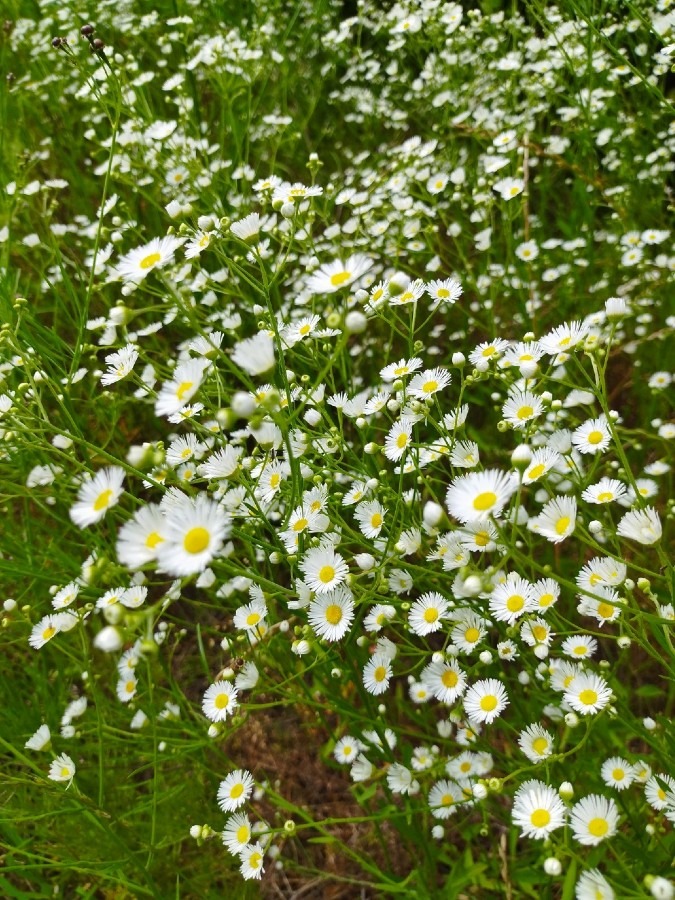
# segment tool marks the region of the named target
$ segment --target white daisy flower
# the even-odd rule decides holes
[[[392,674],[391,659],[387,654],[381,653],[375,653],[368,662],[364,668],[362,678],[365,689],[370,693],[377,696],[383,693],[387,690]]]
[[[554,789],[545,783],[537,781],[528,781],[516,793],[512,810],[512,819],[515,825],[521,829],[521,836],[541,840],[545,839],[555,830],[564,825],[566,810],[564,804]]]
[[[446,598],[436,592],[429,592],[424,594],[412,604],[408,616],[410,628],[415,634],[423,636],[436,631],[442,627],[442,620],[446,618],[449,604]]]
[[[227,820],[222,833],[222,839],[223,843],[232,855],[237,855],[248,846],[252,835],[251,823],[247,814],[243,813],[236,813]]]
[[[258,841],[254,844],[250,845],[240,852],[239,856],[241,861],[240,872],[244,880],[260,879],[264,870],[263,863],[264,851],[262,846]]]
[[[532,724],[526,728],[520,733],[518,743],[521,750],[531,762],[538,763],[550,757],[553,751],[553,736],[544,728],[538,724]]]
[[[173,260],[176,249],[182,245],[185,239],[170,235],[160,238],[155,238],[148,243],[131,251],[120,259],[114,271],[115,276],[127,283],[138,285],[153,269],[161,268]]]
[[[615,892],[597,868],[583,872],[576,884],[575,889],[575,896],[576,900],[615,900]]]
[[[323,544],[318,547],[310,549],[303,558],[299,566],[310,589],[318,594],[328,593],[344,581],[349,573],[348,567],[342,556],[336,552],[332,544]]]
[[[108,371],[101,376],[101,383],[106,386],[116,382],[124,378],[132,371],[135,364],[138,359],[138,352],[134,344],[128,343],[121,350],[106,356],[105,361],[108,367]]]
[[[438,367],[433,369],[428,369],[423,372],[416,375],[411,380],[408,386],[408,393],[412,396],[421,399],[425,399],[444,389],[451,381],[451,376],[449,372],[442,368]]]
[[[344,262],[337,260],[323,265],[308,278],[307,288],[311,294],[323,294],[336,292],[342,288],[350,285],[368,271],[372,264],[372,259],[362,254],[354,254]]]
[[[433,661],[424,668],[420,677],[423,683],[428,686],[434,697],[445,704],[451,704],[466,691],[466,674],[454,659]]]
[[[463,698],[464,709],[471,722],[491,724],[503,711],[509,702],[505,687],[502,682],[497,679],[483,679],[469,687]]]
[[[613,787],[622,792],[631,785],[635,777],[632,765],[624,759],[620,757],[610,757],[602,764],[601,771],[601,776],[603,780],[608,787]]]
[[[378,537],[382,529],[386,510],[378,500],[364,501],[358,504],[355,510],[355,517],[364,536],[371,539]]]
[[[609,703],[612,693],[606,681],[593,672],[582,672],[574,676],[564,693],[564,700],[571,708],[582,715],[591,715],[597,713]]]
[[[384,448],[385,456],[392,461],[399,461],[404,455],[411,442],[414,420],[407,417],[403,417],[393,424],[385,440]]]
[[[252,775],[246,770],[237,769],[231,773],[220,783],[217,794],[218,803],[222,811],[227,812],[234,812],[247,801],[253,791],[254,781]]]
[[[158,504],[149,504],[138,509],[134,515],[133,519],[123,525],[119,532],[117,544],[117,554],[119,562],[131,569],[136,569],[156,559],[158,546],[165,540],[162,534],[165,528],[166,521]]]
[[[308,620],[311,627],[318,636],[332,642],[341,639],[348,632],[354,617],[354,602],[350,591],[343,584],[334,589],[318,595],[316,599],[311,603],[308,613]]]
[[[69,512],[71,520],[80,528],[84,528],[101,520],[105,515],[108,509],[116,504],[123,492],[124,470],[116,465],[101,470],[93,476],[88,476],[80,486],[76,503],[72,506]]]
[[[594,846],[611,837],[616,833],[619,816],[618,809],[614,801],[601,795],[592,794],[575,803],[570,813],[570,823],[574,837],[581,845]]]
[[[69,787],[76,772],[76,767],[73,761],[67,754],[63,753],[56,757],[51,763],[48,775],[49,779],[58,782],[67,782]]]
[[[235,687],[227,681],[222,680],[216,682],[208,687],[203,697],[202,704],[202,711],[207,718],[214,722],[222,722],[231,714],[238,705],[237,695],[237,691]]]
[[[451,515],[463,523],[486,519],[491,516],[498,517],[517,486],[510,473],[494,469],[481,472],[475,472],[460,476],[452,481],[446,495],[446,504]]]
[[[529,529],[543,536],[553,543],[560,543],[575,531],[576,523],[577,503],[574,497],[561,496],[547,502],[538,516],[527,523]]]
[[[512,425],[513,429],[521,429],[530,421],[539,416],[543,410],[543,404],[540,398],[532,392],[527,390],[513,390],[510,394],[503,406],[502,411],[503,418]]]
[[[179,412],[192,398],[200,387],[206,371],[210,365],[209,359],[201,358],[195,358],[179,363],[174,370],[172,379],[161,387],[155,403],[155,413],[159,416],[168,416]]]
[[[263,374],[273,368],[275,364],[275,347],[273,338],[267,331],[260,331],[256,335],[238,342],[232,351],[231,358],[234,363],[250,375],[255,376]]]
[[[662,537],[662,527],[660,518],[656,510],[650,506],[643,509],[634,510],[625,514],[618,524],[617,529],[617,534],[644,545],[656,544]]]
[[[200,494],[194,498],[180,494],[176,501],[166,510],[163,531],[164,540],[157,545],[157,560],[159,570],[178,577],[199,573],[205,569],[222,548],[224,541],[230,532],[230,520],[223,508],[204,494]]]

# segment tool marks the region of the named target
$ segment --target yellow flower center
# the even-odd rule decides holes
[[[441,681],[446,688],[454,688],[457,684],[459,679],[457,673],[453,670],[446,670],[441,677]]]
[[[323,584],[327,584],[331,582],[335,577],[335,569],[329,565],[325,565],[320,569],[318,574],[318,578]]]
[[[594,818],[589,822],[588,827],[589,833],[596,837],[603,837],[608,832],[609,826],[607,820],[600,818]]]
[[[304,336],[305,336],[310,333],[311,329],[311,325],[307,323],[306,323],[299,328],[299,333]]]
[[[547,752],[549,744],[547,739],[543,737],[539,737],[534,740],[532,744],[532,748],[537,755],[543,756]]]
[[[343,271],[338,273],[333,274],[330,278],[330,282],[333,287],[337,287],[341,286],[347,282],[351,277],[351,273],[347,271]]]
[[[483,547],[487,546],[490,540],[489,533],[485,532],[478,532],[474,537],[474,539],[476,546]]]
[[[527,475],[530,480],[535,480],[543,474],[545,470],[545,465],[541,463],[534,466],[528,471]]]
[[[473,504],[474,509],[478,511],[486,511],[492,508],[497,501],[497,496],[494,492],[488,491],[480,494],[474,499]]]
[[[603,602],[598,605],[598,614],[604,619],[609,619],[613,616],[614,612],[614,608],[610,603]]]
[[[176,396],[178,400],[182,400],[186,393],[192,388],[194,383],[190,381],[185,381],[180,384],[176,390]]]
[[[65,766],[61,768],[61,772],[60,773],[63,778],[69,777],[70,773],[69,767]]]
[[[517,413],[517,418],[522,421],[527,419],[533,415],[534,411],[532,406],[525,405],[520,408]]]
[[[444,299],[450,296],[449,290],[445,288],[439,288],[437,291],[437,296],[442,299]],[[442,182],[437,182],[437,187],[442,187]]]
[[[108,507],[113,493],[112,489],[106,489],[99,494],[95,501],[93,505],[93,509],[98,512]]]
[[[590,689],[586,689],[581,691],[578,698],[581,703],[586,706],[591,706],[595,704],[598,699],[598,695],[594,690]]]
[[[521,610],[524,606],[525,602],[523,597],[519,595],[512,595],[507,599],[506,604],[507,609],[511,612],[517,612]]]
[[[209,546],[210,538],[210,533],[205,527],[197,526],[189,530],[185,535],[183,541],[183,546],[186,552],[193,554],[197,554],[202,552]]]
[[[539,599],[539,606],[542,608],[546,608],[552,603],[554,599],[554,595],[550,593],[542,595]]]
[[[256,625],[260,621],[261,617],[259,613],[255,612],[247,614],[246,620],[246,624],[251,627]]]
[[[247,843],[250,835],[249,829],[247,825],[241,825],[236,832],[236,838],[238,842],[243,844]]]
[[[371,519],[371,526],[374,528],[380,528],[383,522],[383,518],[381,514],[375,512]]]
[[[273,473],[270,478],[270,487],[274,488],[278,487],[279,483],[280,483],[281,477],[279,473]]]
[[[231,788],[230,793],[230,798],[235,799],[239,798],[244,792],[244,786],[241,782],[236,784]]]
[[[536,625],[531,628],[534,638],[539,642],[545,641],[548,635],[547,627],[540,625]]]
[[[220,710],[224,709],[228,706],[229,700],[229,696],[225,693],[220,693],[216,698],[214,704],[216,708]]]
[[[588,651],[587,645],[581,644],[576,646],[573,650],[574,654],[580,656],[585,656]]]
[[[492,356],[496,352],[496,348],[493,346],[488,346],[483,350],[481,355],[485,358]]]
[[[498,704],[498,698],[494,695],[486,695],[480,699],[480,707],[483,711],[488,712],[492,711],[496,708]]]
[[[337,604],[330,604],[325,611],[325,617],[328,623],[335,626],[339,624],[343,615],[342,608]]]
[[[155,266],[161,259],[161,254],[156,252],[146,256],[140,261],[139,265],[142,270],[147,270]]]
[[[443,794],[440,800],[440,806],[449,806],[453,804],[454,800],[451,794]]]
[[[590,432],[587,439],[591,445],[596,445],[603,440],[603,434],[600,430],[595,430]]]
[[[465,632],[465,640],[469,643],[474,643],[480,638],[480,633],[478,629],[474,627],[469,627]]]
[[[542,828],[547,826],[551,820],[551,816],[548,810],[544,809],[537,809],[531,813],[531,824],[537,828]]]
[[[56,633],[56,628],[52,626],[47,626],[42,633],[42,638],[46,641],[52,638]]]
[[[428,623],[433,623],[438,619],[439,615],[438,610],[432,607],[425,610],[423,616],[424,620]]]
[[[432,393],[437,390],[439,386],[437,380],[430,380],[425,382],[422,388],[424,393]]]
[[[613,493],[608,491],[604,492],[601,492],[597,497],[598,502],[604,503],[609,502],[613,499]]]
[[[464,762],[460,764],[460,770],[465,773],[470,771],[471,769],[471,763],[467,762]]]
[[[374,671],[374,679],[376,682],[380,682],[384,681],[387,675],[387,669],[383,666],[377,666]]]
[[[396,440],[396,444],[399,449],[404,449],[408,442],[408,437],[407,433],[403,432],[398,436]]]
[[[305,518],[299,518],[293,526],[293,531],[297,532],[301,532],[306,528],[308,524],[308,520]]]
[[[614,780],[618,782],[622,781],[625,777],[625,773],[623,769],[619,768],[615,768],[612,772],[612,776]]]
[[[555,530],[558,535],[562,535],[566,531],[570,524],[571,518],[566,516],[563,516],[557,520],[555,526]]]
[[[148,535],[146,539],[145,544],[149,549],[153,549],[160,543],[164,541],[164,539],[158,532],[154,531]]]

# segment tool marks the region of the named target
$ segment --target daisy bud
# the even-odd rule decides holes
[[[376,562],[375,558],[372,554],[366,553],[361,553],[354,557],[354,560],[359,568],[363,571],[370,571],[375,566]]]
[[[657,728],[657,724],[654,719],[650,717],[643,718],[643,726],[649,731],[653,731]]]
[[[629,310],[627,302],[622,298],[617,297],[607,298],[605,305],[605,309],[608,320],[611,320],[619,319],[629,314]]]
[[[492,661],[492,654],[487,650],[480,652],[479,659],[482,664],[487,665]]]
[[[296,824],[291,818],[284,823],[284,830],[286,834],[290,835],[294,834],[296,830]]]
[[[5,612],[11,612],[15,610],[17,606],[17,604],[15,600],[11,598],[7,598],[3,603],[3,608]]]
[[[436,527],[442,519],[444,515],[444,508],[439,504],[432,501],[427,501],[424,506],[423,511],[423,521],[425,525],[430,528]]]
[[[590,533],[596,535],[601,533],[603,529],[602,523],[597,520],[590,520],[588,527]]]
[[[281,205],[279,210],[282,216],[287,219],[290,219],[294,217],[296,210],[295,204],[292,202],[286,202]]]
[[[562,866],[560,861],[554,857],[550,857],[545,860],[543,867],[546,874],[553,877],[559,876],[562,871]]]
[[[202,826],[198,825],[194,825],[190,827],[189,832],[190,835],[193,839],[198,840],[201,838],[202,830]]]
[[[444,836],[444,830],[443,826],[439,825],[434,825],[431,831],[432,837],[436,840],[442,840]]]
[[[571,801],[574,796],[574,789],[571,783],[566,781],[559,786],[558,793],[561,798],[566,801]]]
[[[455,352],[452,356],[452,365],[460,368],[464,366],[466,362],[466,358],[464,354],[460,352]]]
[[[294,641],[292,645],[292,652],[296,655],[300,656],[308,654],[310,651],[310,646],[308,641],[304,640],[300,640],[298,641]]]
[[[481,783],[476,783],[473,787],[472,791],[473,795],[476,800],[481,800],[485,799],[488,795],[488,790],[485,784]]]
[[[535,361],[528,361],[520,364],[519,369],[521,376],[526,379],[533,378],[539,370],[539,364]]]
[[[368,321],[365,315],[358,311],[350,311],[345,318],[345,328],[348,333],[353,334],[358,334],[364,332],[367,327]]]
[[[565,722],[567,726],[571,729],[576,728],[579,724],[579,719],[575,712],[570,712],[565,715]]]
[[[532,449],[526,444],[519,444],[513,451],[511,457],[511,463],[516,469],[525,470],[532,460]]]
[[[671,900],[675,895],[675,889],[670,881],[660,876],[655,876],[647,875],[644,880],[645,887],[647,887],[656,900]]]
[[[112,625],[108,625],[99,632],[94,639],[94,646],[98,649],[106,653],[116,652],[121,649],[124,643],[123,637],[120,631]]]
[[[468,596],[476,597],[482,592],[483,586],[481,578],[476,575],[469,575],[464,582],[463,589]]]
[[[374,442],[368,442],[364,447],[364,452],[368,455],[373,455],[377,453],[380,448],[378,444]]]

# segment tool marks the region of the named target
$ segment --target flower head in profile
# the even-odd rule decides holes
[[[368,271],[372,264],[372,260],[363,254],[354,254],[345,261],[337,260],[323,265],[308,278],[307,287],[311,294],[323,294],[332,293],[350,285]]]
[[[115,270],[116,276],[126,283],[137,285],[154,269],[161,268],[172,261],[176,250],[184,242],[183,238],[168,235],[161,238],[154,238],[148,243],[131,251],[120,259]]]

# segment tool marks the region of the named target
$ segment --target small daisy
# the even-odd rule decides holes
[[[539,580],[532,585],[533,603],[533,609],[537,610],[543,614],[556,603],[560,595],[560,586],[553,578],[544,578]]]
[[[486,519],[490,516],[498,517],[511,496],[516,486],[510,474],[494,469],[460,476],[452,481],[446,495],[446,504],[451,515],[463,523]]]
[[[574,532],[576,525],[577,502],[575,497],[562,496],[549,501],[544,506],[539,516],[529,521],[528,528],[545,537],[551,542],[556,544],[561,542]]]
[[[552,640],[555,636],[546,620],[540,617],[523,621],[520,630],[520,638],[530,647],[549,646]]]
[[[123,492],[124,470],[116,465],[101,470],[94,476],[88,476],[79,488],[77,501],[71,508],[69,512],[71,520],[82,529],[101,520],[105,515],[108,509],[116,504]]]
[[[413,419],[407,417],[403,417],[393,424],[385,440],[384,448],[385,456],[392,461],[399,461],[404,455],[411,442],[413,425],[414,423]]]
[[[131,251],[119,260],[115,270],[115,275],[125,282],[137,285],[154,269],[163,267],[173,260],[176,249],[183,244],[184,239],[169,235],[162,238],[155,238],[145,245]]]
[[[538,417],[543,412],[543,404],[540,398],[535,394],[530,391],[513,390],[510,394],[502,409],[503,418],[515,429],[521,429],[530,421]]]
[[[381,531],[386,511],[380,502],[376,500],[364,501],[358,504],[355,511],[355,517],[364,536],[371,539],[378,537]]]
[[[414,304],[418,301],[425,291],[425,284],[420,278],[409,282],[407,286],[401,290],[393,281],[389,283],[389,292],[390,290],[389,302],[390,306],[400,306]]]
[[[660,772],[657,777],[653,775],[648,778],[645,784],[645,799],[656,811],[664,811],[668,806],[668,798],[669,794],[675,791],[675,778]],[[662,784],[664,784],[668,787],[665,790]]]
[[[607,449],[612,439],[608,424],[604,415],[596,419],[591,419],[579,426],[572,434],[572,444],[581,454],[596,454],[601,453]]]
[[[230,534],[230,525],[228,517],[224,509],[205,494],[200,494],[193,498],[179,493],[178,500],[166,511],[163,532],[164,540],[157,545],[157,560],[160,571],[179,577],[199,573],[205,569],[222,548],[225,538]]]
[[[428,369],[414,376],[408,386],[408,393],[414,397],[421,399],[425,399],[444,389],[451,381],[451,376],[449,372],[442,368],[436,368],[434,369]]]
[[[453,628],[451,632],[451,642],[456,645],[461,652],[470,653],[481,643],[486,634],[485,621],[479,615],[470,612],[467,614],[463,614],[461,619]]]
[[[456,811],[457,805],[465,800],[464,794],[460,786],[454,781],[444,779],[435,783],[430,790],[428,796],[428,801],[433,817],[440,819],[445,819],[450,817]]]
[[[106,386],[116,382],[124,378],[132,371],[135,364],[138,359],[138,352],[133,344],[129,343],[119,351],[105,356],[105,362],[108,367],[108,371],[101,376],[101,383]]]
[[[507,348],[510,343],[506,340],[498,338],[492,341],[480,343],[469,355],[469,362],[473,365],[482,370],[491,362],[496,361]]]
[[[48,725],[42,724],[30,738],[26,742],[24,745],[25,749],[36,751],[41,751],[49,749],[51,742],[51,734]]]
[[[159,416],[168,416],[179,412],[192,398],[196,393],[201,385],[206,370],[210,364],[206,358],[193,358],[180,363],[176,367],[170,381],[164,383],[159,392],[155,404],[155,413]]]
[[[251,795],[254,784],[253,778],[249,772],[245,770],[238,769],[229,774],[220,784],[217,794],[217,797],[220,808],[225,812],[233,812],[245,803]]]
[[[570,813],[570,824],[572,828],[574,838],[582,845],[594,846],[611,837],[616,833],[619,815],[617,806],[613,800],[597,794],[592,794],[575,803]]]
[[[362,678],[365,689],[370,693],[377,696],[385,692],[389,686],[389,682],[393,674],[392,670],[390,657],[383,653],[375,653],[364,668]]]
[[[531,461],[523,473],[522,479],[525,484],[531,483],[537,481],[545,475],[555,466],[560,462],[561,458],[560,454],[556,451],[548,447],[536,449],[533,453]]]
[[[504,621],[511,625],[515,623],[517,619],[533,608],[534,600],[531,583],[516,573],[509,573],[505,581],[494,589],[490,597],[489,606],[491,615],[498,621]]]
[[[555,328],[546,335],[539,339],[539,344],[544,353],[555,356],[563,352],[567,352],[574,347],[583,341],[588,333],[589,327],[577,321],[574,321],[569,324],[565,323]]]
[[[247,243],[255,243],[260,232],[263,222],[259,214],[254,212],[241,219],[232,223],[229,228],[230,232],[241,240]]]
[[[470,441],[460,441],[454,445],[450,455],[450,462],[453,467],[462,468],[472,468],[478,465],[480,461],[479,449],[477,443]]]
[[[158,504],[149,504],[137,510],[133,518],[120,528],[117,544],[117,554],[119,562],[131,569],[136,569],[156,559],[158,546],[165,540],[162,534],[165,528],[166,521]]]
[[[425,667],[421,674],[421,679],[433,694],[436,699],[446,704],[451,704],[466,691],[466,674],[459,666],[454,659],[446,661],[441,660],[433,661]]]
[[[518,743],[521,750],[531,762],[538,763],[548,758],[553,753],[553,737],[548,731],[538,724],[532,724],[523,730],[520,734]]]
[[[307,583],[311,590],[318,594],[328,593],[344,581],[349,573],[348,567],[341,555],[336,552],[332,545],[326,544],[309,550],[302,559],[299,567],[305,577]]]
[[[218,681],[208,687],[202,701],[202,711],[207,718],[214,722],[223,722],[233,711],[238,706],[237,693],[236,688],[227,681]]]
[[[578,634],[567,638],[563,641],[561,649],[564,654],[574,659],[580,659],[591,658],[597,650],[597,640],[591,636]]]
[[[231,356],[232,361],[240,368],[250,375],[255,376],[263,374],[273,368],[275,364],[275,347],[273,337],[266,331],[260,331],[256,335],[238,342],[233,349]]]
[[[258,842],[254,844],[250,845],[240,852],[239,856],[241,861],[240,872],[244,880],[260,879],[264,870],[263,863],[264,853],[262,845]]]
[[[309,277],[307,284],[307,288],[311,294],[323,294],[332,293],[350,285],[368,271],[372,264],[372,259],[362,254],[354,254],[344,262],[338,260],[325,264]]]
[[[574,677],[564,693],[564,700],[572,709],[583,715],[592,715],[597,713],[609,703],[612,693],[607,683],[597,674],[590,672],[582,672]]]
[[[448,602],[441,594],[434,592],[429,592],[424,594],[411,605],[408,619],[411,630],[418,635],[423,636],[436,631],[442,627],[442,620],[447,616]]]
[[[348,632],[354,617],[354,604],[351,593],[345,586],[341,585],[333,590],[321,594],[311,603],[308,613],[308,620],[314,632],[320,637],[330,642],[340,640]]]
[[[427,284],[425,289],[427,294],[433,301],[432,308],[441,305],[449,306],[454,304],[463,292],[462,285],[454,279],[449,278],[442,280],[433,280]]]
[[[603,780],[608,787],[613,787],[620,791],[624,790],[630,786],[634,779],[633,766],[625,760],[619,757],[611,757],[603,763],[601,770],[601,776]]]
[[[657,511],[650,506],[643,509],[630,511],[623,516],[617,527],[617,534],[644,545],[656,544],[662,537],[662,525]]]
[[[604,504],[616,501],[624,497],[627,491],[626,485],[620,481],[606,477],[603,477],[596,483],[584,490],[581,498],[590,503],[597,504]]]
[[[56,757],[51,763],[48,775],[49,779],[58,782],[67,782],[69,787],[72,782],[76,771],[76,767],[73,761],[67,754],[63,753]]]
[[[395,363],[390,364],[381,370],[379,374],[383,381],[390,382],[416,372],[422,365],[422,360],[418,358],[409,359],[402,359]]]
[[[594,597],[582,596],[577,607],[578,612],[582,615],[595,617],[600,626],[617,620],[621,614],[624,601],[614,589],[603,587],[593,587]]]
[[[499,194],[503,200],[510,200],[522,193],[524,189],[524,183],[523,179],[510,177],[506,177],[497,181],[493,186],[493,190]]]
[[[576,900],[615,900],[615,893],[611,886],[597,869],[592,869],[583,873],[577,882],[575,888],[575,896]]]
[[[222,833],[222,839],[223,843],[231,854],[238,855],[249,843],[252,835],[251,824],[248,816],[244,813],[236,813],[228,819]]]
[[[564,825],[566,812],[564,804],[554,789],[545,783],[537,781],[529,781],[516,792],[512,812],[512,819],[515,825],[521,828],[521,836],[542,840],[547,838],[551,832]]]
[[[497,679],[485,679],[477,682],[468,689],[463,699],[464,709],[471,722],[491,724],[503,711],[509,702],[503,683]]]
[[[359,740],[349,736],[344,736],[336,742],[333,752],[334,757],[339,764],[350,764],[356,759],[363,746]]]

